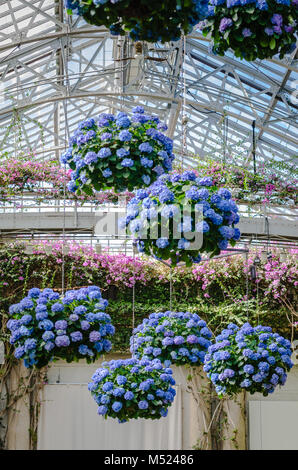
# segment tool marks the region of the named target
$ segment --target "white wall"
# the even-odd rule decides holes
[[[86,386],[101,361],[97,363],[89,365],[83,363],[75,364],[56,363],[49,370],[49,384],[44,387],[38,433],[38,449],[140,449],[161,450],[174,449],[178,450],[192,449],[196,442],[200,432],[198,418],[198,406],[190,394],[185,391],[185,384],[179,375],[175,375],[177,395],[167,417],[156,421],[146,420],[133,420],[128,423],[120,424],[115,420],[110,419],[106,420],[97,415],[97,406]],[[295,366],[289,375],[286,385],[277,389],[275,393],[265,398],[261,394],[247,395],[248,423],[248,444],[250,449],[277,449],[298,450],[298,435],[297,431],[298,415],[298,366]]]
[[[288,379],[284,387],[280,387],[266,398],[259,394],[249,395],[247,398],[248,402],[249,448],[253,450],[298,450],[298,434],[297,430],[298,416],[298,367],[296,364],[288,375]]]
[[[196,404],[189,393],[185,392],[183,383],[176,380],[176,395],[174,403],[169,409],[168,417],[157,420],[132,420],[127,423],[119,424],[117,420],[105,419],[97,414],[98,407],[87,388],[87,384],[101,361],[97,363],[89,365],[82,363],[68,364],[61,362],[52,365],[48,374],[49,384],[45,386],[43,392],[38,431],[38,449],[45,450],[77,449],[84,450],[102,449],[107,450],[119,449],[170,450],[191,449],[198,438],[198,430],[196,426]]]

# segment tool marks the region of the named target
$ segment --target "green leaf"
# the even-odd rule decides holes
[[[82,188],[82,189],[87,195],[91,196],[93,195],[93,191],[91,187],[86,185],[85,184]]]
[[[94,181],[96,182],[93,182],[94,189],[98,191],[102,190],[102,185],[98,182]]]
[[[276,46],[276,42],[275,38],[272,38],[270,41],[269,46],[272,51]]]

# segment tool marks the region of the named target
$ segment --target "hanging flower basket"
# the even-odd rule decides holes
[[[236,204],[231,198],[231,193],[225,188],[217,188],[210,177],[199,178],[194,171],[186,171],[181,175],[177,173],[162,176],[146,190],[138,190],[135,197],[128,204],[126,217],[120,220],[120,228],[127,228],[127,232],[133,236],[139,251],[163,260],[170,260],[173,267],[182,260],[188,266],[201,261],[200,253],[207,252],[214,256],[228,247],[228,242],[232,247],[240,237],[240,230],[234,227],[239,221],[238,209]]]
[[[88,363],[93,362],[106,352],[110,351],[111,347],[110,337],[114,334],[115,329],[111,322],[110,316],[104,312],[108,302],[101,297],[100,289],[95,286],[67,291],[63,297],[49,288],[42,290],[35,288],[31,289],[28,294],[20,303],[12,305],[9,310],[11,317],[7,323],[7,327],[11,332],[10,341],[15,347],[14,355],[18,359],[23,359],[26,367],[34,367],[39,368],[43,367],[53,360],[62,359],[71,362],[85,358]]]
[[[174,312],[168,311],[163,313],[153,313],[138,326],[134,331],[134,336],[130,338],[131,351],[138,358],[152,360],[157,358],[168,367],[170,364],[181,365],[191,364],[193,366],[201,365],[204,361],[205,355],[208,349],[211,344],[210,339],[213,335],[205,323],[197,314],[193,314],[189,312]]]
[[[155,42],[159,41],[164,42],[178,40],[183,32],[187,34],[192,30],[193,26],[201,20],[206,17],[208,4],[208,0],[167,0],[162,2],[155,0],[150,2],[143,0],[65,0],[65,4],[69,15],[75,13],[81,16],[89,23],[98,26],[104,25],[109,28],[112,35],[124,35],[127,30],[129,37],[134,40],[140,40],[150,42]]]
[[[158,358],[152,361],[146,360],[139,361],[133,358],[124,360],[113,360],[109,362],[104,362],[101,368],[97,369],[88,385],[88,388],[99,407],[98,414],[107,417],[117,418],[122,423],[134,419],[142,418],[147,419],[159,419],[167,415],[168,408],[172,403],[176,394],[175,390],[171,386],[175,384],[172,374],[172,370],[168,368],[164,368]]]
[[[252,394],[258,392],[266,396],[270,393],[273,393],[277,385],[284,385],[286,381],[287,376],[286,372],[290,370],[293,365],[291,361],[291,342],[276,333],[273,334],[271,328],[262,326],[252,327],[248,322],[240,328],[233,324],[228,325],[228,328],[223,330],[219,336],[217,336],[215,344],[211,345],[205,359],[204,369],[208,376],[214,384],[217,394],[221,397],[236,395],[245,389]]]
[[[155,181],[159,175],[172,169],[172,163],[174,156],[172,152],[173,146],[173,141],[160,131],[168,129],[166,125],[161,124],[158,117],[144,114],[144,107],[138,106],[133,109],[133,114],[129,118],[126,113],[120,112],[115,116],[111,114],[101,114],[97,121],[90,119],[81,122],[70,142],[70,147],[66,153],[62,155],[61,162],[69,165],[72,170],[71,180],[67,188],[72,192],[76,192],[79,196],[83,192],[91,196],[96,191],[114,188],[115,191],[131,190],[146,186]]]
[[[281,59],[288,53],[290,53],[295,49],[297,37],[298,5],[298,0],[210,0],[209,5],[209,17],[201,23],[199,27],[205,36],[210,35],[214,43],[213,48],[214,53],[222,56],[228,49],[232,49],[237,57],[249,61],[253,61],[257,59],[266,59],[278,54]]]

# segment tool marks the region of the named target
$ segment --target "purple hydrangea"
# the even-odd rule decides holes
[[[89,329],[90,327],[90,323],[87,321],[83,320],[82,322],[81,320],[81,329],[85,331]]]
[[[98,153],[99,154],[97,154],[100,159],[102,159],[110,157],[112,154],[111,149],[107,147],[103,147]]]
[[[70,345],[70,340],[68,336],[66,335],[60,335],[62,336],[57,336],[55,340],[55,343],[57,347],[66,347]]]
[[[121,165],[124,167],[132,167],[134,165],[134,161],[132,159],[128,158],[124,158],[121,162]]]
[[[89,153],[88,151],[84,159],[85,164],[89,165],[90,164],[97,162],[98,158],[98,157],[97,153],[93,152],[90,151]]]
[[[90,332],[89,337],[90,342],[96,342],[100,340],[101,339],[101,335],[99,331],[96,331],[94,330]]]
[[[244,28],[242,31],[243,38],[244,37],[250,37],[252,35],[252,31],[248,28]]]
[[[68,325],[66,320],[60,320],[55,322],[55,329],[58,330],[66,330]]]
[[[70,332],[71,341],[73,342],[77,342],[82,341],[83,337],[82,333],[80,331],[76,331],[71,333]]]
[[[233,20],[229,18],[225,17],[221,19],[219,27],[219,31],[222,33],[223,33],[229,28],[233,25]]]
[[[132,139],[132,135],[129,131],[125,130],[124,130],[120,132],[118,136],[118,139],[123,142],[127,142],[131,140]]]

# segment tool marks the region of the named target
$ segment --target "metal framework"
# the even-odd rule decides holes
[[[235,59],[232,53],[222,58],[208,52],[209,42],[198,34],[192,34],[186,38],[186,51],[183,41],[162,45],[143,44],[139,47],[124,38],[112,38],[104,28],[94,28],[78,18],[70,19],[65,15],[62,0],[0,0],[0,73],[2,85],[0,103],[0,147],[2,156],[17,154],[34,148],[37,158],[58,158],[67,144],[68,136],[83,117],[120,109],[129,110],[137,102],[143,104],[147,110],[160,116],[169,125],[169,135],[174,137],[177,154],[181,151],[182,133],[182,106],[185,101],[188,118],[186,164],[193,165],[197,158],[213,157],[217,159],[228,159],[239,165],[250,164],[252,149],[251,129],[252,121],[256,121],[257,141],[257,163],[273,158],[279,161],[292,160],[297,154],[297,122],[298,104],[293,93],[297,87],[298,71],[297,51],[290,57],[281,61],[273,60],[248,63]]]

